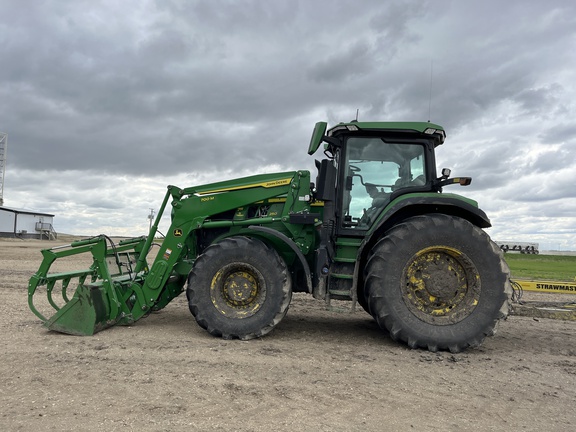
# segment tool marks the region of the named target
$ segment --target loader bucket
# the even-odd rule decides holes
[[[88,336],[115,324],[117,320],[110,320],[110,308],[106,296],[101,287],[80,285],[71,300],[47,321],[43,325],[50,330],[68,334],[75,335]]]
[[[145,238],[140,238],[123,241],[116,245],[107,246],[108,239],[104,236],[75,242],[71,244],[41,251],[44,259],[39,269],[29,282],[28,289],[28,302],[32,312],[44,322],[44,326],[50,330],[73,335],[91,335],[116,324],[130,324],[134,321],[132,317],[131,309],[139,300],[141,305],[142,297],[140,293],[135,294],[132,286],[141,281],[143,273],[138,271],[134,266],[140,254]],[[87,269],[64,272],[49,272],[52,266],[59,258],[67,258],[84,253],[86,258],[80,257],[82,263],[92,262]],[[34,300],[35,294],[44,289],[47,297]],[[68,290],[75,286],[75,293],[70,298]],[[48,309],[56,312],[51,316],[44,313]]]

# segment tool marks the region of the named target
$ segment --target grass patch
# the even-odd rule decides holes
[[[575,281],[576,277],[576,256],[552,255],[531,255],[507,253],[503,255],[511,270],[512,278],[517,278],[539,280],[564,281]]]

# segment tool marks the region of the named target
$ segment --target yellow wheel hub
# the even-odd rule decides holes
[[[466,255],[455,249],[442,246],[434,246],[420,250],[410,259],[404,270],[402,281],[402,291],[404,302],[411,312],[423,321],[437,325],[446,325],[458,322],[469,316],[480,300],[480,279],[477,269]]]
[[[212,303],[220,313],[228,317],[239,318],[246,318],[252,316],[261,308],[266,296],[266,284],[263,277],[257,269],[247,264],[232,263],[221,268],[214,276],[211,283],[210,292]]]

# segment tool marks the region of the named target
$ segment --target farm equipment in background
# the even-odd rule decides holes
[[[127,240],[115,245],[103,235],[43,251],[43,263],[28,283],[29,308],[53,331],[87,336],[115,324],[130,324],[165,306],[186,289],[189,308],[199,325],[215,336],[245,340],[263,336],[280,323],[289,308],[292,292],[306,292],[329,303],[334,299],[360,304],[392,338],[415,348],[456,352],[478,344],[493,331],[498,320],[508,315],[510,295],[509,270],[498,247],[483,230],[491,224],[475,201],[453,194],[441,193],[445,185],[469,185],[470,177],[450,178],[450,169],[437,176],[434,149],[446,140],[443,127],[427,122],[359,122],[341,123],[328,130],[325,122],[316,123],[307,153],[312,156],[323,143],[325,159],[315,162],[319,172],[313,184],[308,170],[259,175],[187,188],[169,187],[148,236]],[[91,254],[86,269],[54,273],[49,270],[58,259],[79,254]],[[172,224],[155,254],[151,252],[162,216],[169,205]],[[46,289],[49,303],[57,312],[46,318],[32,300],[39,289]],[[61,301],[54,298],[61,291]]]
[[[511,282],[514,291],[512,299],[513,303],[510,314],[524,316],[530,316],[534,318],[546,318],[564,320],[576,320],[576,302],[568,299],[565,295],[576,294],[576,281],[572,282],[564,280],[551,280],[541,279],[537,280],[525,278],[520,279],[514,278]],[[539,243],[503,241],[496,241],[496,243],[505,254],[512,253],[530,255],[540,255]],[[523,296],[524,291],[529,292],[543,294],[556,294],[550,300],[543,297],[537,297],[527,301]]]
[[[496,241],[496,243],[504,253],[509,252],[517,252],[523,254],[539,254],[539,244],[537,243],[514,242],[506,241],[502,242]]]
[[[576,295],[576,282],[549,281],[543,280],[536,280],[514,279],[511,283],[514,291],[513,298],[514,303],[511,309],[511,313],[515,315],[526,316],[530,316],[534,318],[545,318],[576,321],[576,301],[572,300],[568,301],[568,295]],[[540,297],[526,302],[523,298],[524,291],[543,294],[553,294],[552,299],[547,299]]]

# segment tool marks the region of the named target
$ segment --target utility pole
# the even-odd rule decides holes
[[[150,208],[150,214],[148,215],[149,223],[149,233],[151,230],[152,225],[154,218],[154,209]]]
[[[8,134],[0,132],[0,206],[3,206],[4,203],[3,198],[4,181],[5,175],[6,160],[7,150],[7,146]]]

